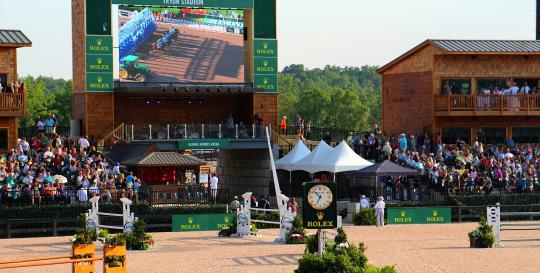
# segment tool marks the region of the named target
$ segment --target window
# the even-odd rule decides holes
[[[445,95],[445,86],[447,82],[450,86],[452,94],[455,95],[467,94],[471,94],[471,80],[469,79],[443,79],[441,82],[441,94]]]
[[[485,144],[504,144],[505,142],[506,132],[506,128],[504,127],[481,127],[477,128],[477,136],[479,140]]]
[[[482,91],[486,89],[493,90],[496,86],[500,89],[506,88],[506,80],[504,79],[478,79],[477,82],[477,93],[482,95]]]
[[[7,128],[4,128],[0,129],[0,150],[1,150],[5,151],[8,150],[8,130]]]
[[[470,143],[471,137],[471,131],[470,127],[443,127],[441,131],[441,135],[442,141],[445,144],[454,144],[456,143],[458,138],[466,142],[466,143]]]
[[[515,143],[539,143],[540,141],[540,127],[513,127],[512,130],[512,138]]]

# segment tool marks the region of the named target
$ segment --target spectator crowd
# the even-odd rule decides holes
[[[30,138],[22,137],[17,148],[0,155],[0,204],[14,205],[19,204],[30,204],[34,205],[47,204],[70,204],[87,202],[89,198],[99,195],[104,202],[112,202],[124,197],[131,199],[138,203],[138,191],[141,186],[141,181],[118,164],[110,163],[102,153],[97,150],[98,142],[84,137],[74,141],[66,136],[59,136],[55,131],[56,122],[53,115],[46,119],[38,121],[39,135]]]

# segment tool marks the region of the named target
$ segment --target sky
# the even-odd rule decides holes
[[[535,38],[535,0],[278,0],[278,26],[279,64],[280,68],[292,64],[303,64],[309,68],[323,67],[327,65],[350,66],[375,65],[383,65],[427,39],[480,39],[531,40]],[[24,1],[20,0],[0,0],[0,29],[21,29],[33,43],[32,48],[23,48],[18,51],[19,76],[34,75],[43,75],[68,79],[72,78],[71,43],[71,0]]]

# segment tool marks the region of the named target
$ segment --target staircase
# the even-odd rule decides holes
[[[112,147],[115,143],[119,142],[123,142],[127,140],[126,129],[125,124],[121,123],[112,131],[106,135],[104,139],[106,148],[107,147]]]

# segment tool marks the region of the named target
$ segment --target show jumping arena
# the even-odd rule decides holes
[[[356,243],[363,242],[367,245],[367,255],[371,263],[378,265],[395,264],[399,273],[469,272],[474,273],[487,272],[538,272],[540,265],[540,242],[506,242],[503,248],[480,249],[470,248],[467,233],[476,227],[477,223],[460,224],[420,225],[399,225],[387,226],[381,229],[374,227],[345,227],[350,242]],[[280,230],[275,229],[266,231],[264,237],[227,238],[216,237],[216,231],[176,233],[153,233],[156,243],[155,247],[148,251],[128,251],[127,264],[129,273],[218,272],[293,272],[297,267],[297,260],[303,255],[304,245],[286,245],[273,242]],[[42,238],[8,239],[0,240],[0,262],[4,260],[41,256],[62,255],[69,251],[71,246],[67,237],[50,237]],[[0,272],[51,273],[71,272],[69,265],[56,265],[54,266],[0,270]],[[505,238],[540,238],[540,230],[534,231],[505,231]],[[102,272],[100,267],[96,266],[96,272]],[[99,247],[96,252],[101,252]]]

